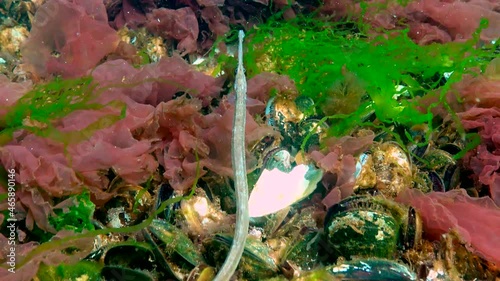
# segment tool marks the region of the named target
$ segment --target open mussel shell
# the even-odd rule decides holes
[[[253,145],[250,150],[253,156],[257,159],[257,163],[255,167],[258,171],[261,169],[265,161],[267,156],[269,155],[271,151],[275,150],[280,147],[281,141],[281,137],[277,134],[275,135],[265,136],[260,140]],[[247,169],[249,168],[251,167],[247,167]]]
[[[402,247],[413,247],[416,239],[418,242],[420,233],[416,234],[415,231],[421,231],[413,225],[418,222],[413,217],[418,215],[415,213],[409,212],[408,209],[394,202],[379,196],[352,196],[331,207],[328,211],[325,221],[325,227],[324,232],[328,247],[324,252],[328,257],[335,260],[341,257],[348,259],[356,257],[369,257],[392,258],[397,254],[397,250]],[[404,245],[401,245],[402,240]],[[401,238],[408,236],[408,238]]]
[[[249,237],[246,241],[244,250],[238,268],[242,273],[243,277],[249,280],[260,280],[272,277],[276,275],[278,271],[278,267],[275,260],[271,256],[270,249],[265,244],[258,240]],[[217,267],[220,267],[224,261],[233,242],[233,237],[222,234],[219,234],[204,240],[203,244],[205,249],[204,253],[206,258],[209,263]]]
[[[322,170],[316,168],[312,165],[306,165],[302,164],[294,167],[289,173],[283,172],[276,168],[272,170],[264,170],[257,181],[249,197],[249,213],[250,217],[259,217],[268,215],[276,212],[282,209],[286,208],[310,195],[316,188],[318,183],[323,176]]]

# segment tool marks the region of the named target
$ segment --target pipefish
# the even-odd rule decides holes
[[[239,39],[238,54],[238,63],[234,85],[236,98],[232,131],[231,154],[236,194],[237,212],[235,233],[232,245],[225,261],[214,280],[215,281],[229,281],[236,269],[242,256],[247,236],[249,224],[248,201],[248,186],[246,172],[245,139],[246,109],[246,103],[247,85],[244,66],[243,68],[243,40],[245,36],[244,32],[240,30],[238,35]]]

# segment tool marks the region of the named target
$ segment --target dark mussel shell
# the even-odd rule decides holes
[[[101,272],[101,276],[106,280],[125,280],[122,278],[134,278],[134,280],[156,280],[158,277],[158,271],[156,273],[155,256],[150,245],[145,243],[133,242],[123,242],[113,246],[106,251],[104,258],[104,266]]]
[[[421,226],[414,226],[421,223],[418,216],[413,210],[413,213],[403,206],[379,196],[365,196],[353,196],[345,199],[329,209],[325,221],[324,229],[326,241],[328,246],[325,254],[331,259],[335,260],[341,257],[349,259],[356,257],[368,257],[391,258],[395,257],[398,249],[402,248],[413,247],[416,242],[420,239]]]
[[[238,267],[241,271],[244,277],[249,280],[261,280],[275,276],[278,272],[278,267],[275,261],[271,257],[269,248],[259,240],[248,238],[246,242],[242,257]],[[219,266],[222,265],[233,242],[233,238],[230,235],[218,234],[213,237],[207,239],[203,242],[205,249],[205,256],[208,262],[215,266]]]

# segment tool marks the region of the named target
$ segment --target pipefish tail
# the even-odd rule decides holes
[[[214,280],[217,281],[229,281],[236,269],[242,256],[247,236],[249,224],[248,201],[248,188],[246,172],[245,139],[246,109],[246,105],[247,85],[243,63],[243,40],[245,36],[244,32],[240,29],[239,33],[238,62],[235,81],[235,92],[236,96],[232,134],[231,152],[236,194],[237,211],[236,226],[233,243],[225,261]]]

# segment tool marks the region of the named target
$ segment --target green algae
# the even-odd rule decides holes
[[[0,125],[3,129],[0,134],[0,145],[8,143],[12,138],[14,132],[23,129],[39,136],[49,138],[67,145],[87,139],[96,131],[110,126],[121,119],[125,118],[126,108],[124,103],[120,101],[113,101],[107,104],[99,104],[93,101],[105,88],[100,89],[96,83],[92,83],[92,77],[88,76],[82,78],[72,79],[64,79],[56,78],[45,84],[35,86],[35,88],[21,97],[15,105],[9,109],[4,119],[0,121]],[[120,115],[113,114],[105,115],[81,130],[64,132],[56,128],[55,123],[69,114],[79,110],[98,110],[106,107],[111,107],[120,110]]]
[[[61,229],[71,230],[77,233],[81,233],[84,230],[95,230],[94,226],[91,221],[95,210],[95,206],[90,199],[90,193],[87,191],[72,196],[75,204],[64,209],[54,209],[54,216],[49,216],[49,223],[58,231],[63,230]]]
[[[479,32],[488,25],[484,21],[471,41],[463,43],[433,44],[425,46],[416,45],[407,35],[408,30],[395,31],[377,36],[369,36],[363,32],[368,26],[352,22],[333,23],[303,17],[287,22],[272,21],[248,33],[253,48],[248,50],[247,59],[247,72],[249,77],[266,71],[289,76],[294,81],[300,93],[313,99],[319,111],[328,119],[331,126],[330,134],[337,136],[349,134],[354,128],[368,124],[365,119],[374,112],[378,120],[384,123],[393,123],[409,126],[424,123],[432,124],[433,116],[430,109],[440,105],[445,107],[452,116],[456,115],[447,105],[444,97],[454,83],[461,80],[463,74],[474,73],[474,67],[483,68],[491,57],[491,53],[476,48]],[[416,98],[431,91],[438,91],[440,95],[439,101],[423,111],[419,110]],[[345,108],[343,112],[327,110],[330,103],[353,105],[349,108],[339,106],[336,108]],[[436,79],[450,73],[448,80]]]

